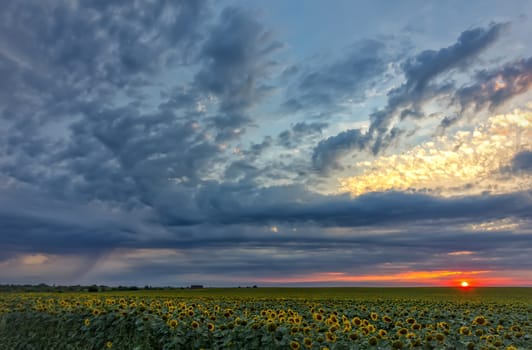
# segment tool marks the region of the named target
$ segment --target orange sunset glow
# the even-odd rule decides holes
[[[292,276],[284,278],[270,278],[260,279],[264,283],[312,283],[371,283],[391,285],[412,285],[442,287],[454,287],[459,286],[463,288],[467,288],[474,285],[478,287],[492,287],[510,285],[528,285],[532,286],[532,281],[515,278],[499,276],[495,271],[485,270],[477,271],[434,270],[436,271],[413,271],[389,274],[353,275],[341,272],[331,272],[311,274],[303,276]]]

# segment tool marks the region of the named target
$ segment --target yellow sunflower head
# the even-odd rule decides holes
[[[290,341],[290,349],[295,350],[301,349],[300,348],[300,343],[296,341]]]
[[[481,325],[481,326],[486,324],[487,322],[486,318],[483,316],[479,316],[475,317],[472,323],[475,325]]]
[[[325,336],[327,341],[327,342],[331,342],[331,343],[336,341],[337,338],[336,335],[330,332],[326,332]]]
[[[459,328],[459,333],[462,335],[470,335],[471,333],[469,327],[465,326],[463,326]]]

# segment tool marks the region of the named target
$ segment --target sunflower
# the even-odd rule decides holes
[[[85,319],[84,322],[85,326],[87,326],[87,328],[90,324],[90,320],[89,319]]]
[[[311,348],[312,346],[312,340],[309,338],[304,338],[303,341],[304,346],[308,348]]]
[[[315,313],[314,315],[313,313],[313,319],[315,319],[317,321],[322,321],[323,319],[323,315],[319,313]]]
[[[96,316],[97,316],[101,314],[101,311],[98,309],[93,309],[92,312],[93,315]]]
[[[391,317],[387,315],[384,315],[386,316],[382,316],[384,317],[382,318],[385,323],[391,323],[392,321]]]
[[[331,343],[336,341],[337,338],[336,335],[330,332],[326,332],[325,335],[327,342],[331,342]]]
[[[351,322],[352,322],[353,325],[358,327],[359,326],[362,324],[362,320],[357,316],[358,317],[354,317]]]
[[[422,345],[421,340],[419,339],[413,339],[410,344],[411,344],[411,347],[418,347]]]
[[[377,345],[378,341],[376,337],[371,337],[368,341],[369,344],[373,346]]]
[[[167,324],[168,324],[168,326],[172,328],[176,328],[178,325],[178,321],[176,319],[173,319],[169,320]]]
[[[397,333],[399,335],[406,335],[408,333],[408,329],[404,328],[402,328],[398,330]]]
[[[415,323],[411,325],[411,328],[414,330],[420,330],[422,328],[421,324],[417,323]]]
[[[300,349],[300,343],[296,341],[290,341],[290,349],[296,350]]]
[[[207,325],[207,329],[210,331],[214,331],[215,327],[216,326],[212,323],[208,323]]]
[[[471,333],[469,327],[465,326],[461,326],[463,327],[460,327],[459,332],[461,335],[470,335]]]
[[[378,314],[374,312],[373,311],[370,315],[370,318],[374,321],[376,321],[378,318]]]
[[[446,322],[439,322],[437,325],[438,328],[449,329],[449,324]]]
[[[114,346],[113,345],[112,341],[107,341],[106,344],[106,348],[110,349]]]
[[[378,334],[381,338],[385,337],[387,335],[387,331],[383,329],[379,329]]]
[[[486,318],[483,316],[479,316],[475,317],[472,323],[475,325],[485,325],[487,322]]]
[[[445,339],[445,335],[441,333],[437,333],[435,336],[436,340],[440,341],[438,342],[443,342]]]
[[[399,340],[394,341],[392,344],[391,343],[393,349],[399,349],[403,348],[404,344]]]

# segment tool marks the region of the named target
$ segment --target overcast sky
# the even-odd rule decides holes
[[[464,279],[475,285],[532,285],[532,17],[532,1],[279,1],[3,0],[0,23],[0,283],[30,283],[183,286],[200,283],[208,286],[261,285],[455,285]]]

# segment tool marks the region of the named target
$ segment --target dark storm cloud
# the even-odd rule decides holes
[[[221,230],[219,226],[198,228],[197,240],[159,241],[151,248],[175,249],[177,255],[162,251],[154,251],[158,259],[145,259],[132,257],[127,260],[128,270],[108,273],[110,281],[125,278],[135,281],[141,276],[156,276],[166,281],[170,280],[185,284],[192,278],[220,285],[213,276],[228,275],[234,279],[252,281],[262,277],[301,277],[322,272],[341,272],[354,275],[395,273],[408,271],[461,270],[514,269],[517,263],[523,270],[531,267],[527,257],[532,250],[527,236],[502,231],[477,233],[451,225],[445,231],[435,225],[418,227],[414,226],[406,230],[392,233],[374,233],[371,228],[340,234],[317,232],[314,227],[298,226],[298,231],[293,231],[291,227],[279,226],[279,235],[258,237],[256,228],[249,228],[255,233],[247,235],[245,227],[229,227],[226,232],[219,232],[218,236],[224,238],[214,238],[207,241],[199,241],[200,232]],[[457,251],[468,251],[469,255],[448,255]]]
[[[237,128],[249,121],[249,117],[244,113],[251,107],[260,101],[273,88],[262,81],[267,75],[270,68],[275,65],[275,61],[270,57],[272,53],[281,48],[282,44],[274,39],[272,33],[250,15],[241,9],[231,7],[223,10],[218,23],[211,31],[201,49],[200,59],[204,65],[195,77],[195,84],[202,93],[216,95],[220,100],[219,108],[221,115],[215,118],[215,125],[219,128]]]
[[[289,98],[284,102],[283,106],[286,111],[293,112],[300,110],[312,110],[318,107],[323,108],[330,108],[348,100],[355,102],[362,102],[366,96],[366,90],[375,85],[377,78],[381,78],[386,71],[391,58],[386,51],[386,44],[376,40],[364,40],[354,44],[350,49],[350,53],[346,57],[325,66],[312,68],[303,72],[298,80],[296,88],[296,95]],[[292,66],[288,71],[291,76],[297,72],[297,68]]]
[[[465,68],[472,63],[472,60],[499,38],[502,32],[508,28],[508,24],[503,23],[493,24],[487,28],[475,28],[462,32],[457,41],[454,45],[438,50],[427,50],[406,61],[403,65],[403,70],[406,76],[407,80],[403,88],[411,93],[420,94],[435,77],[451,69],[458,68]]]
[[[139,10],[139,3],[115,2],[85,2],[79,5],[70,5],[62,2],[42,4],[21,1],[8,3],[2,15],[9,30],[2,44],[0,69],[6,78],[0,92],[7,137],[3,141],[1,171],[5,181],[14,181],[30,188],[42,188],[53,198],[69,201],[102,201],[115,210],[172,210],[179,206],[183,223],[196,222],[198,217],[203,217],[194,204],[197,188],[212,169],[214,163],[224,161],[216,141],[236,137],[238,128],[251,120],[245,113],[271,89],[262,82],[274,63],[270,57],[281,45],[264,26],[244,11],[234,8],[223,9],[217,25],[203,32],[208,10],[204,1],[159,2],[147,4]],[[146,79],[161,72],[168,67],[176,68],[185,64],[197,73],[188,84],[181,82],[164,94],[158,110],[149,113],[143,93],[154,85]],[[253,165],[246,165],[270,145],[272,139],[267,138],[260,144],[256,144],[244,152],[247,160],[235,163],[226,170],[227,177],[249,172],[245,177],[253,177]],[[216,97],[219,108],[215,115],[208,115],[197,106],[207,98]],[[65,117],[69,120],[60,126],[57,136],[49,137],[43,131],[43,125]],[[129,94],[125,104],[118,92]],[[56,103],[64,107],[63,114],[56,108]],[[195,58],[195,65],[189,65],[191,56]],[[55,123],[50,128],[54,134]]]
[[[532,151],[522,151],[518,153],[517,153],[512,160],[512,162],[511,166],[513,171],[516,172],[527,172],[532,173]]]
[[[181,128],[190,134],[190,123],[172,124],[177,117],[164,111],[154,116],[140,117],[139,111],[145,99],[143,90],[151,87],[150,79],[169,67],[187,65],[190,57],[198,52],[202,26],[209,15],[206,1],[182,1],[150,2],[90,1],[75,3],[60,1],[8,1],[4,3],[0,17],[0,73],[3,78],[0,84],[0,100],[3,134],[8,136],[0,141],[0,153],[3,157],[0,171],[12,180],[28,185],[47,189],[63,198],[108,200],[123,203],[136,200],[142,170],[145,183],[157,176],[141,167],[162,163],[154,158],[164,158],[172,146],[183,146],[169,139],[182,135]],[[209,144],[196,142],[185,147],[196,159],[181,160],[182,169],[175,173],[180,176],[189,167],[192,179],[204,153],[214,150]],[[113,106],[118,95],[123,99],[134,101],[127,107],[118,108]],[[151,132],[152,136],[142,140],[145,132]],[[165,135],[169,140],[153,141]]]
[[[5,194],[0,201],[1,244],[11,251],[24,254],[79,254],[92,256],[92,265],[85,266],[86,272],[97,268],[98,262],[113,258],[113,252],[141,249],[155,249],[153,257],[128,258],[128,254],[119,256],[120,261],[126,262],[126,269],[115,272],[111,269],[102,272],[101,276],[114,283],[128,279],[134,284],[138,281],[183,281],[192,278],[191,274],[200,281],[211,280],[211,275],[224,274],[240,279],[295,274],[341,271],[358,275],[383,270],[383,264],[406,264],[416,269],[449,269],[450,258],[445,254],[455,251],[470,251],[488,261],[463,260],[462,267],[483,269],[512,267],[518,263],[522,268],[529,268],[526,257],[532,249],[527,235],[503,231],[473,232],[463,226],[507,217],[529,223],[532,204],[528,193],[496,196],[479,196],[450,199],[395,193],[372,194],[354,199],[347,197],[329,197],[306,192],[300,187],[281,187],[258,190],[255,186],[247,187],[226,185],[222,188],[213,184],[199,193],[182,191],[168,195],[166,215],[172,210],[175,215],[167,225],[160,226],[161,220],[153,216],[154,212],[127,212],[107,213],[94,206],[51,200],[42,193],[13,191]],[[277,225],[277,233],[270,232],[269,225]],[[167,250],[175,250],[177,254],[164,255]],[[349,266],[357,266],[356,270],[350,270]]]
[[[434,83],[435,79],[448,72],[458,69],[465,69],[471,65],[480,54],[497,40],[508,25],[503,23],[493,24],[487,28],[475,28],[462,32],[455,44],[438,50],[426,50],[406,60],[402,65],[402,69],[405,75],[406,81],[403,85],[390,91],[388,95],[388,102],[386,107],[371,114],[369,131],[365,132],[361,130],[348,130],[321,142],[314,150],[313,158],[313,164],[316,170],[325,173],[338,166],[338,159],[350,151],[357,150],[366,150],[377,154],[390,145],[402,132],[392,126],[394,120],[408,118],[424,118],[421,108],[423,104],[437,96],[452,93],[453,83]]]
[[[355,227],[367,225],[382,225],[403,223],[422,220],[448,220],[469,222],[508,217],[528,217],[532,207],[532,201],[529,193],[514,193],[506,195],[474,196],[446,199],[420,194],[410,194],[398,192],[371,193],[353,199],[347,195],[335,196],[326,196],[311,192],[297,185],[262,188],[245,188],[241,190],[236,185],[221,185],[213,183],[204,185],[196,195],[196,210],[201,214],[195,224],[207,223],[218,224],[242,224],[297,223],[309,222],[324,226],[336,226]],[[183,221],[183,217],[179,210],[170,211],[166,210],[161,218],[171,225],[175,216],[177,226]],[[184,221],[189,224],[194,221]]]
[[[167,232],[183,232],[173,238],[183,246],[188,238],[200,245],[215,242],[220,238],[229,242],[231,237],[253,241],[257,239],[274,244],[284,237],[277,237],[269,232],[262,234],[252,230],[245,233],[238,225],[261,227],[272,225],[317,225],[315,239],[328,240],[317,227],[374,228],[396,227],[403,224],[415,228],[414,222],[429,228],[444,225],[454,225],[508,218],[529,220],[532,207],[530,193],[516,193],[504,195],[474,196],[447,199],[417,194],[393,193],[375,193],[353,198],[346,196],[325,196],[310,192],[299,186],[288,186],[257,188],[253,183],[245,186],[241,183],[229,184],[204,183],[199,189],[183,187],[164,187],[157,190],[150,188],[146,189],[152,210],[130,208],[106,215],[100,210],[71,201],[53,200],[45,193],[24,192],[18,191],[6,192],[0,204],[3,232],[9,233],[2,236],[5,244],[42,248],[50,246],[65,247],[74,246],[80,248],[80,242],[92,242],[94,250],[112,246],[149,246],[159,239],[147,230]],[[239,172],[246,174],[253,170],[246,164],[236,164],[230,168],[231,176],[239,176]],[[132,221],[127,217],[143,213],[141,217]],[[216,227],[226,232],[219,238]],[[71,241],[64,238],[76,236]],[[143,222],[152,226],[142,226]],[[205,225],[212,228],[204,230]]]
[[[71,172],[81,177],[82,181],[77,184],[85,195],[92,195],[99,199],[112,200],[122,204],[138,202],[148,206],[153,205],[157,197],[171,188],[179,189],[178,184],[172,184],[172,180],[187,183],[189,187],[199,183],[203,173],[219,154],[219,148],[206,139],[193,121],[188,121],[177,118],[171,113],[139,114],[135,108],[126,107],[104,110],[92,116],[89,122],[81,122],[73,127],[74,140],[62,155],[61,161],[68,166]],[[101,197],[107,194],[109,198]]]
[[[100,207],[79,202],[57,200],[49,197],[45,191],[25,190],[20,189],[16,190],[3,190],[0,202],[0,237],[1,245],[14,252],[36,252],[40,251],[57,254],[68,253],[75,253],[98,254],[123,244],[129,240],[137,219],[128,219],[121,213],[110,213]]]
[[[163,1],[143,3],[88,1],[76,3],[60,1],[9,1],[3,2],[0,17],[0,73],[3,77],[0,95],[4,117],[26,123],[30,120],[56,118],[82,111],[97,98],[98,104],[107,103],[118,88],[130,89],[146,84],[147,74],[156,74],[171,62],[184,62],[198,37],[198,27],[205,13],[205,1]]]
[[[362,150],[365,148],[369,138],[369,134],[363,132],[358,129],[349,129],[319,142],[317,146],[313,149],[312,162],[314,168],[320,171],[328,171],[334,169],[339,169],[340,166],[338,162],[337,162],[339,158],[353,150]]]

